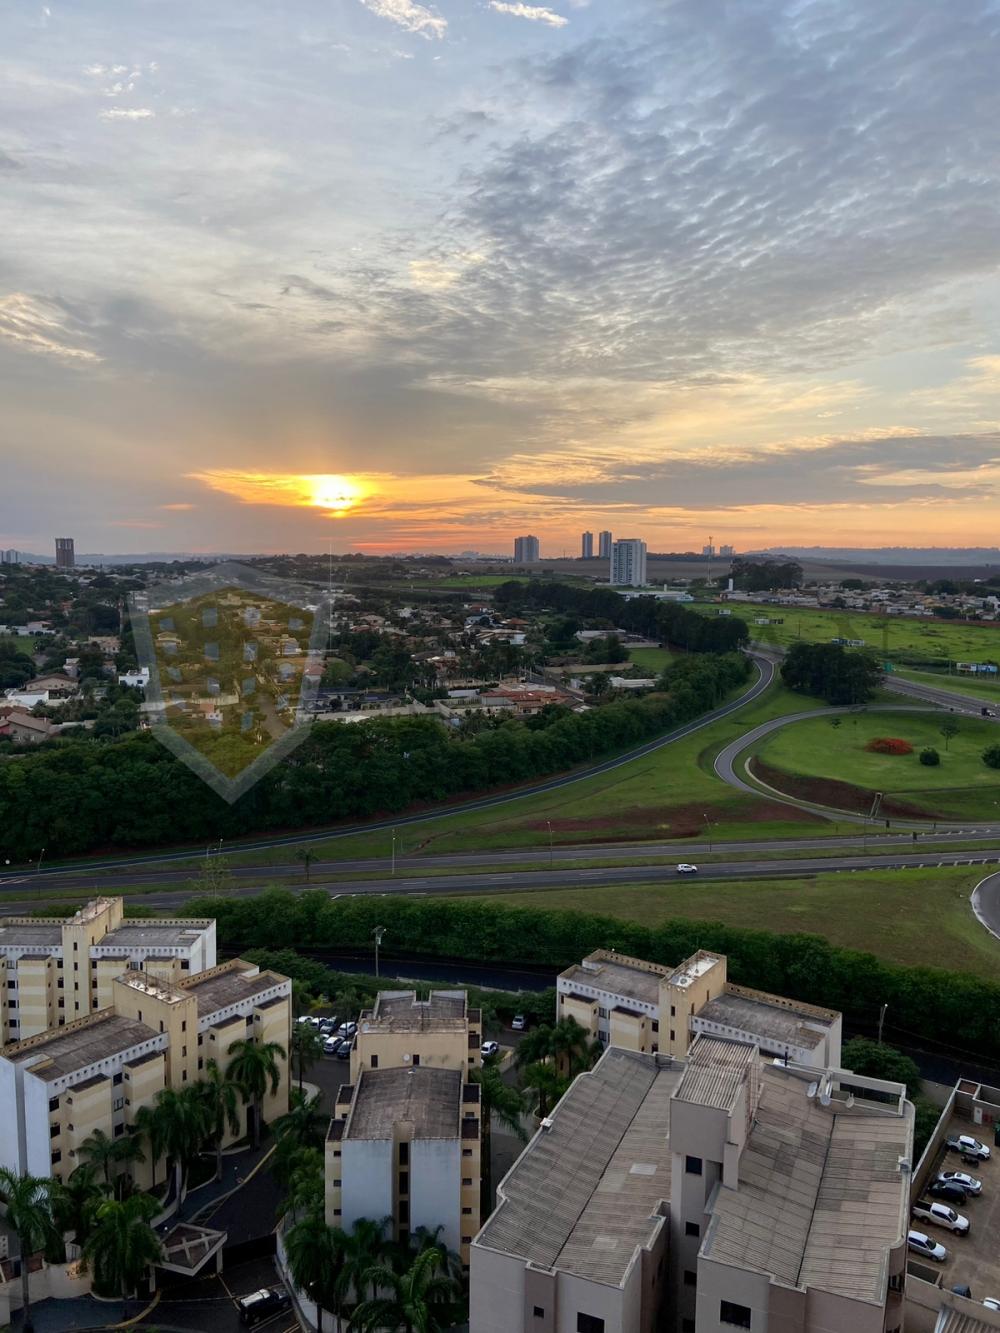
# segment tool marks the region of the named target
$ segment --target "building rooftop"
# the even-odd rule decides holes
[[[153,922],[144,921],[124,924],[107,932],[95,945],[100,948],[111,947],[121,948],[166,946],[181,947],[192,945],[205,933],[208,923],[176,921]]]
[[[700,951],[677,968],[670,971],[670,982],[674,987],[685,988],[691,985],[721,961],[719,956]]]
[[[681,1077],[682,1067],[662,1058],[610,1047],[591,1071],[577,1078],[551,1115],[551,1128],[539,1130],[499,1187],[497,1208],[478,1236],[475,1243],[534,1263],[620,1286],[638,1246],[648,1244],[661,1224],[658,1208],[670,1198],[671,1164],[669,1134],[670,1099]]]
[[[3,1053],[11,1061],[22,1064],[29,1061],[38,1061],[32,1072],[48,1081],[67,1076],[147,1041],[159,1035],[147,1024],[103,1010],[64,1029],[55,1029],[49,1034],[42,1034],[8,1046]]]
[[[287,980],[275,973],[268,971],[262,972],[247,966],[245,970],[236,968],[218,972],[214,975],[197,974],[184,982],[182,993],[196,995],[199,1017],[205,1017],[229,1006],[252,998]]]
[[[20,947],[40,947],[47,946],[53,949],[60,948],[62,939],[61,926],[57,924],[46,924],[42,922],[26,923],[15,922],[0,924],[0,950],[5,946]]]
[[[734,988],[726,991],[703,1006],[697,1015],[697,1019],[718,1023],[759,1036],[763,1040],[813,1049],[824,1040],[824,1031],[833,1025],[834,1016],[826,1018],[818,1016],[822,1011],[814,1011],[763,993],[757,995]]]
[[[427,1000],[418,1000],[415,991],[381,991],[377,996],[372,1011],[362,1015],[360,1026],[361,1032],[380,1031],[406,1033],[464,1028],[468,1020],[466,991],[433,990]]]
[[[678,1100],[727,1111],[732,1109],[747,1078],[749,1067],[759,1060],[757,1047],[738,1042],[698,1035],[689,1049],[688,1063],[675,1094]]]
[[[422,1066],[415,1068],[389,1068],[362,1071],[356,1086],[344,1138],[379,1140],[392,1138],[395,1126],[403,1122],[412,1123],[414,1139],[458,1138],[461,1124],[463,1075],[460,1071]]]
[[[574,985],[586,985],[629,999],[651,1005],[659,1004],[659,982],[670,975],[670,968],[628,957],[599,950],[589,956],[580,964],[574,964],[561,973],[559,979]]]
[[[898,1244],[908,1224],[909,1173],[901,1170],[899,1161],[912,1155],[912,1108],[905,1102],[902,1116],[837,1100],[824,1107],[803,1079],[786,1070],[764,1066],[756,1118],[740,1160],[738,1190],[719,1190],[701,1253],[705,1257],[767,1274],[785,1285],[880,1301],[884,1294],[888,1249]]]

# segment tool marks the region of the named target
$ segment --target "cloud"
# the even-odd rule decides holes
[[[381,18],[385,18],[407,31],[416,33],[429,39],[444,37],[448,26],[447,21],[428,8],[411,0],[360,0],[364,7]]]
[[[149,108],[129,108],[115,107],[99,111],[99,118],[106,121],[122,120],[127,121],[138,121],[153,118],[156,112]]]
[[[165,511],[178,512],[193,511],[197,507],[192,503],[187,503],[179,502],[176,503],[159,504],[158,508]]]
[[[79,344],[87,337],[66,309],[56,302],[33,297],[25,293],[17,292],[0,299],[0,339],[5,339],[24,350],[72,361],[97,363],[102,359],[93,350]]]
[[[490,8],[494,11],[542,23],[555,28],[561,28],[568,25],[569,20],[547,8],[520,3],[509,3],[504,0],[490,0]]]

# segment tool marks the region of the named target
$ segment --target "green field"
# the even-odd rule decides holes
[[[942,689],[974,699],[984,705],[996,704],[1000,706],[1000,681],[996,678],[978,678],[962,674],[930,671],[921,671],[905,668],[895,667],[891,676],[922,685]]]
[[[954,719],[961,730],[947,744],[939,729],[947,713],[904,713],[875,711],[849,715],[836,719],[829,717],[793,723],[765,738],[756,753],[768,765],[794,778],[847,782],[872,793],[881,791],[887,800],[897,796],[927,812],[928,817],[1000,818],[1000,771],[985,766],[980,755],[985,747],[1000,740],[1000,729],[990,722],[966,718]],[[900,738],[914,746],[910,755],[887,755],[868,752],[866,745],[877,737]],[[942,762],[935,768],[919,764],[919,751],[927,746],[938,750]],[[796,782],[781,783],[782,790],[795,792]],[[820,799],[802,784],[803,795],[810,799]]]
[[[956,969],[995,979],[1000,961],[1000,945],[977,921],[968,902],[972,890],[987,871],[981,867],[825,873],[799,879],[748,880],[738,883],[704,880],[668,881],[662,886],[615,886],[494,895],[489,899],[506,905],[548,909],[570,909],[613,916],[654,927],[673,917],[720,921],[733,926],[822,935],[834,944],[868,951],[893,962]],[[614,947],[612,939],[599,941],[604,947]]]
[[[747,622],[751,638],[763,644],[785,647],[797,641],[828,642],[835,637],[865,640],[865,645],[891,663],[894,653],[907,652],[943,661],[1000,662],[1000,624],[957,624],[940,620],[881,615],[841,610],[824,610],[734,602],[727,609]],[[717,615],[720,608],[717,604],[698,604],[690,608],[706,615]],[[756,625],[755,617],[781,620],[781,624]]]
[[[630,663],[652,673],[659,674],[673,661],[673,656],[668,649],[659,647],[641,648],[633,648],[628,649]]]

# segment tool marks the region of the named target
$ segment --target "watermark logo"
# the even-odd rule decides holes
[[[306,738],[322,673],[330,615],[330,600],[316,588],[275,577],[236,563],[223,563],[209,570],[155,585],[132,595],[130,602],[133,631],[147,698],[143,708],[148,724],[159,740],[227,802],[234,802]]]

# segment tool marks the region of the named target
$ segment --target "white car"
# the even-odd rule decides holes
[[[688,863],[680,863],[676,865],[676,873],[681,874],[692,874],[698,872],[698,868],[696,865]]]
[[[959,1152],[967,1156],[977,1157],[981,1160],[989,1160],[991,1156],[991,1149],[971,1135],[963,1134],[947,1139],[946,1145],[950,1150]]]
[[[938,1183],[958,1185],[968,1194],[979,1195],[982,1189],[982,1181],[964,1172],[948,1171],[940,1171],[937,1177]]]
[[[483,1058],[496,1056],[499,1052],[499,1043],[494,1040],[488,1040],[483,1043],[481,1047],[481,1055]]]
[[[982,1304],[987,1308],[993,1311],[1000,1312],[1000,1298],[988,1297],[983,1300]]]
[[[937,1262],[944,1262],[947,1257],[947,1251],[944,1246],[934,1241],[924,1233],[914,1230],[909,1230],[907,1238],[908,1248],[912,1251]]]
[[[524,1015],[514,1015],[514,1017],[511,1024],[512,1030],[521,1031],[525,1030],[526,1026],[526,1021]]]

